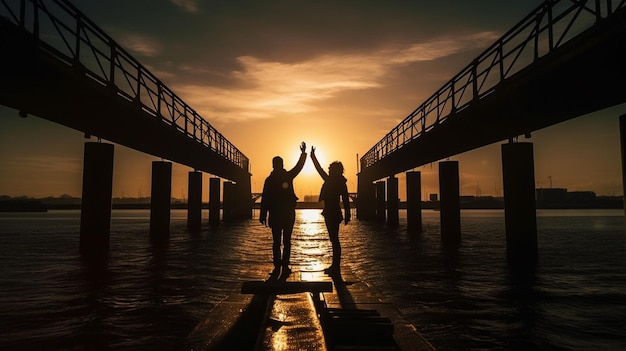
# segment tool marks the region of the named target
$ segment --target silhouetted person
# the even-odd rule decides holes
[[[315,155],[315,148],[311,146],[311,157],[316,169],[324,181],[320,193],[319,201],[323,201],[323,209],[322,214],[324,218],[332,246],[333,257],[331,266],[324,271],[327,273],[340,273],[341,247],[339,239],[339,229],[342,219],[346,226],[351,218],[348,192],[347,187],[347,180],[343,175],[344,169],[342,163],[338,161],[332,162],[329,167],[329,173],[327,174],[320,165]],[[340,201],[343,201],[345,216],[342,215]]]
[[[293,187],[293,180],[299,173],[302,169],[306,160],[306,145],[303,141],[300,147],[301,151],[300,157],[296,165],[289,171],[284,170],[283,159],[278,156],[274,157],[272,161],[273,165],[273,170],[270,175],[266,178],[263,189],[259,221],[264,225],[267,223],[271,228],[273,239],[273,253],[274,273],[278,273],[282,267],[283,276],[291,271],[288,266],[290,262],[291,242],[291,237],[295,219],[295,210],[297,199]],[[269,220],[266,222],[266,218],[269,211]],[[281,240],[283,247],[281,258]]]

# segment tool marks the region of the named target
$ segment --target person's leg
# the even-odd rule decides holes
[[[340,267],[341,257],[341,244],[340,244],[338,232],[339,228],[338,227],[336,233],[332,239],[331,240],[332,245],[333,255],[332,265],[336,267],[337,269]]]
[[[288,269],[289,269],[290,260],[291,248],[291,244],[292,228],[285,228],[283,235],[283,258],[282,262],[283,270]]]
[[[291,238],[293,230],[293,227],[295,223],[295,208],[293,212],[287,219],[287,223],[283,231],[283,254],[282,267],[287,268],[290,263],[291,245]]]
[[[331,242],[333,255],[332,258],[332,263],[329,269],[340,269],[341,252],[341,248],[339,240],[339,230],[340,222],[334,221],[330,221],[326,220],[326,226],[329,234],[329,238]]]
[[[282,230],[283,229],[278,226],[274,226],[276,227],[272,227],[273,245],[272,243],[273,258],[273,262],[275,270],[276,270],[280,269],[281,263],[281,242]]]

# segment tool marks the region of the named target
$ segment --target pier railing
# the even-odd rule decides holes
[[[492,93],[500,83],[531,65],[537,60],[563,45],[581,33],[613,15],[617,10],[626,7],[626,0],[546,0],[494,43],[411,113],[360,158],[361,170],[369,167],[410,142],[445,122],[447,118],[468,107],[473,103]]]
[[[109,89],[120,98],[135,104],[144,112],[175,128],[190,138],[220,155],[244,170],[249,172],[249,161],[247,157],[178,96],[109,36],[67,0],[0,0],[0,16],[32,34],[38,40],[40,48],[55,57],[61,63],[76,70],[82,70],[87,77]]]

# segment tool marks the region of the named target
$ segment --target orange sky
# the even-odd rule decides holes
[[[338,159],[343,162],[350,192],[356,190],[357,159],[409,113],[541,1],[485,1],[473,6],[462,0],[436,4],[430,1],[375,1],[303,2],[270,1],[261,3],[216,1],[209,4],[199,1],[112,1],[104,3],[83,0],[73,2],[197,111],[251,160],[253,192],[260,192],[263,181],[271,170],[271,158],[280,154],[288,167],[296,163],[301,140],[315,147],[322,166]],[[11,109],[0,107],[0,195],[41,197],[65,194],[80,196],[82,183],[82,157],[84,138],[80,133],[32,116],[22,119]],[[576,190],[592,190],[601,195],[622,195],[618,117],[626,112],[626,106],[621,105],[533,133],[532,141],[535,145],[535,174],[537,187],[555,186]],[[460,161],[462,195],[502,195],[502,185],[499,143],[450,158]],[[158,159],[117,145],[115,153],[114,196],[148,196],[150,192],[150,163]],[[309,162],[294,184],[299,196],[318,193],[321,182]],[[187,166],[174,165],[172,197],[187,197]],[[437,164],[416,168],[422,173],[423,196],[437,192]],[[403,199],[403,177],[399,175]]]

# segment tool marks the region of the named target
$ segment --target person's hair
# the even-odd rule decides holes
[[[341,162],[337,161],[335,161],[331,163],[329,167],[329,176],[334,176],[332,175],[338,176],[342,175],[344,171],[344,168]]]
[[[282,169],[283,167],[283,159],[279,156],[277,156],[272,159],[273,168],[276,169]]]

